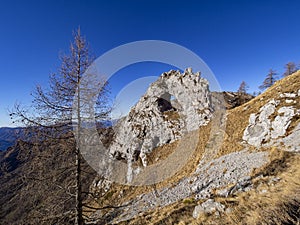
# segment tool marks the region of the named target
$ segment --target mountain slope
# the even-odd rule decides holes
[[[190,169],[179,172],[174,177],[156,185],[154,189],[150,187],[137,187],[127,188],[120,186],[111,187],[109,191],[112,195],[107,200],[113,202],[121,201],[120,205],[127,204],[134,206],[119,210],[100,212],[95,211],[98,216],[105,216],[120,215],[107,223],[130,224],[261,224],[298,224],[300,215],[299,209],[300,197],[299,193],[300,187],[300,168],[299,163],[300,159],[298,151],[300,147],[296,141],[288,143],[287,138],[298,135],[300,100],[300,71],[277,82],[263,94],[236,108],[227,111],[227,117],[223,143],[219,151],[213,154],[215,160],[207,164],[201,164],[201,159],[209,149],[200,142],[195,154],[187,165]],[[270,130],[262,130],[266,135],[264,141],[258,146],[251,145],[245,138],[245,129],[250,126],[251,117],[263,118],[268,125],[262,128]],[[193,175],[194,171],[207,166],[209,170],[208,179],[201,180],[201,175],[207,173],[203,171],[193,178],[200,180],[198,184],[192,182],[195,187],[200,187],[199,191],[188,194],[180,191],[180,187],[190,188],[191,182],[188,177]],[[284,135],[272,138],[272,124],[277,126],[276,129],[282,128],[281,124],[273,121],[281,121],[286,118],[282,110],[289,108],[294,112],[287,124]],[[247,172],[246,180],[233,180],[225,185],[226,180],[222,179],[227,176],[232,177],[241,175],[241,169],[247,167],[247,163],[253,164]],[[279,102],[269,116],[268,105],[270,101]],[[223,168],[223,172],[219,172],[217,176],[211,176],[224,163],[231,166]],[[154,206],[146,207],[140,204],[142,200]],[[178,201],[173,201],[169,191],[176,195]],[[235,162],[240,162],[243,164],[235,168]],[[254,135],[261,135],[259,128]],[[158,201],[167,198],[169,203],[165,204],[164,200]],[[259,162],[266,156],[266,160],[260,164]],[[201,127],[199,131],[207,129],[207,127]],[[241,158],[236,158],[236,154],[241,154]],[[99,220],[99,224],[105,224],[103,220]],[[293,145],[293,148],[288,148],[287,144]],[[259,158],[251,157],[250,153]],[[259,125],[257,120],[255,126]],[[122,194],[120,199],[120,190]]]

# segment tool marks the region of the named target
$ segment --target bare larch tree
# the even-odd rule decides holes
[[[237,92],[240,94],[246,94],[247,92],[248,86],[246,82],[244,81],[242,81],[239,87]]]
[[[285,77],[290,75],[297,71],[298,69],[295,63],[293,62],[288,62],[285,66],[285,71],[283,75]]]
[[[70,53],[60,57],[61,61],[61,66],[57,73],[50,75],[49,87],[46,91],[41,86],[37,86],[35,91],[32,95],[34,100],[32,106],[27,110],[22,106],[16,105],[11,114],[15,122],[21,123],[29,127],[33,134],[37,136],[37,140],[43,139],[48,141],[51,140],[68,139],[68,148],[71,148],[74,159],[73,165],[75,178],[67,185],[70,187],[60,187],[67,191],[74,200],[75,204],[73,216],[75,224],[80,225],[84,224],[83,213],[82,178],[83,180],[82,161],[79,145],[76,145],[74,141],[74,135],[71,129],[74,125],[80,128],[81,124],[82,113],[81,108],[83,104],[87,104],[81,95],[81,89],[84,85],[79,85],[83,76],[92,63],[94,58],[91,56],[88,44],[78,29],[74,34],[74,40],[70,46]],[[95,118],[99,120],[107,118],[110,112],[107,83],[106,81],[97,79],[98,84],[92,84],[102,88],[97,94],[97,100],[93,110]],[[77,98],[75,116],[74,114],[74,95]],[[87,84],[84,88],[88,88]]]
[[[275,83],[277,79],[276,78],[277,72],[272,69],[270,69],[268,74],[263,82],[263,84],[259,86],[259,89],[264,90],[270,87]]]

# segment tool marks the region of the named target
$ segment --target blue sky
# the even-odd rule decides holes
[[[213,71],[223,90],[236,90],[243,79],[250,85],[249,93],[255,91],[262,81],[270,68],[277,70],[281,76],[284,64],[290,61],[300,62],[300,21],[299,16],[300,2],[295,0],[284,1],[252,0],[244,0],[170,1],[142,0],[74,1],[15,1],[0,1],[0,73],[1,77],[0,88],[0,126],[11,126],[7,113],[7,109],[12,107],[15,102],[30,103],[30,93],[36,84],[47,85],[48,75],[59,67],[58,52],[67,52],[72,36],[72,31],[79,26],[89,42],[95,56],[99,56],[111,49],[125,43],[141,40],[162,40],[176,43],[190,49],[201,57]],[[149,65],[134,65],[123,71],[126,76],[155,76],[169,67],[153,64],[149,69]]]

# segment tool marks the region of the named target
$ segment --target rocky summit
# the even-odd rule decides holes
[[[201,126],[207,125],[212,116],[212,108],[211,95],[209,89],[208,81],[200,76],[200,73],[193,73],[191,69],[187,69],[182,73],[172,70],[161,75],[158,80],[151,84],[146,92],[134,107],[132,107],[128,115],[120,120],[115,129],[116,134],[115,139],[110,148],[110,153],[117,158],[123,158],[129,161],[141,159],[144,166],[147,166],[147,155],[155,148],[178,140],[183,134],[197,129]]]

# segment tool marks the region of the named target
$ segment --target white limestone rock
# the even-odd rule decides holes
[[[266,145],[273,143],[275,139],[284,137],[293,117],[298,114],[293,106],[285,106],[278,108],[280,101],[273,99],[261,108],[259,114],[251,114],[249,118],[249,124],[244,132],[243,139],[245,141],[249,144],[254,146],[259,147],[265,144]]]
[[[296,103],[296,101],[291,99],[287,99],[284,101],[288,104]]]
[[[211,103],[211,99],[208,81],[200,77],[200,73],[193,73],[191,69],[187,69],[184,73],[172,70],[161,75],[158,80],[151,84],[145,94],[131,110],[127,116],[119,122],[115,130],[116,136],[110,148],[110,152],[113,156],[130,160],[136,160],[141,157],[143,165],[147,166],[147,154],[151,152],[155,147],[161,146],[167,143],[171,143],[180,138],[184,133],[198,129],[200,126],[207,125],[212,116]]]
[[[280,97],[283,98],[293,98],[297,97],[297,94],[295,93],[284,93],[280,94]]]
[[[225,206],[222,204],[218,202],[216,202],[212,199],[209,199],[203,203],[202,204],[195,207],[193,212],[193,216],[196,220],[201,214],[209,213],[210,214],[216,212],[224,212]]]
[[[258,114],[251,114],[249,120],[249,124],[245,130],[244,132],[243,139],[245,141],[251,145],[258,147],[264,142],[269,141],[270,139],[271,131],[270,133],[271,122],[269,118],[275,111],[276,107],[279,103],[279,101],[275,101],[274,99],[270,101],[260,109],[260,113]]]
[[[295,152],[300,152],[300,123],[298,123],[298,124],[289,135],[281,139],[279,144],[280,147],[282,143],[283,145],[284,143],[285,149],[286,151]]]
[[[281,107],[278,111],[278,115],[277,115],[272,123],[271,130],[271,138],[274,139],[281,137],[285,135],[287,129],[291,122],[291,119],[294,117],[295,113],[294,107],[290,106],[288,107]]]

